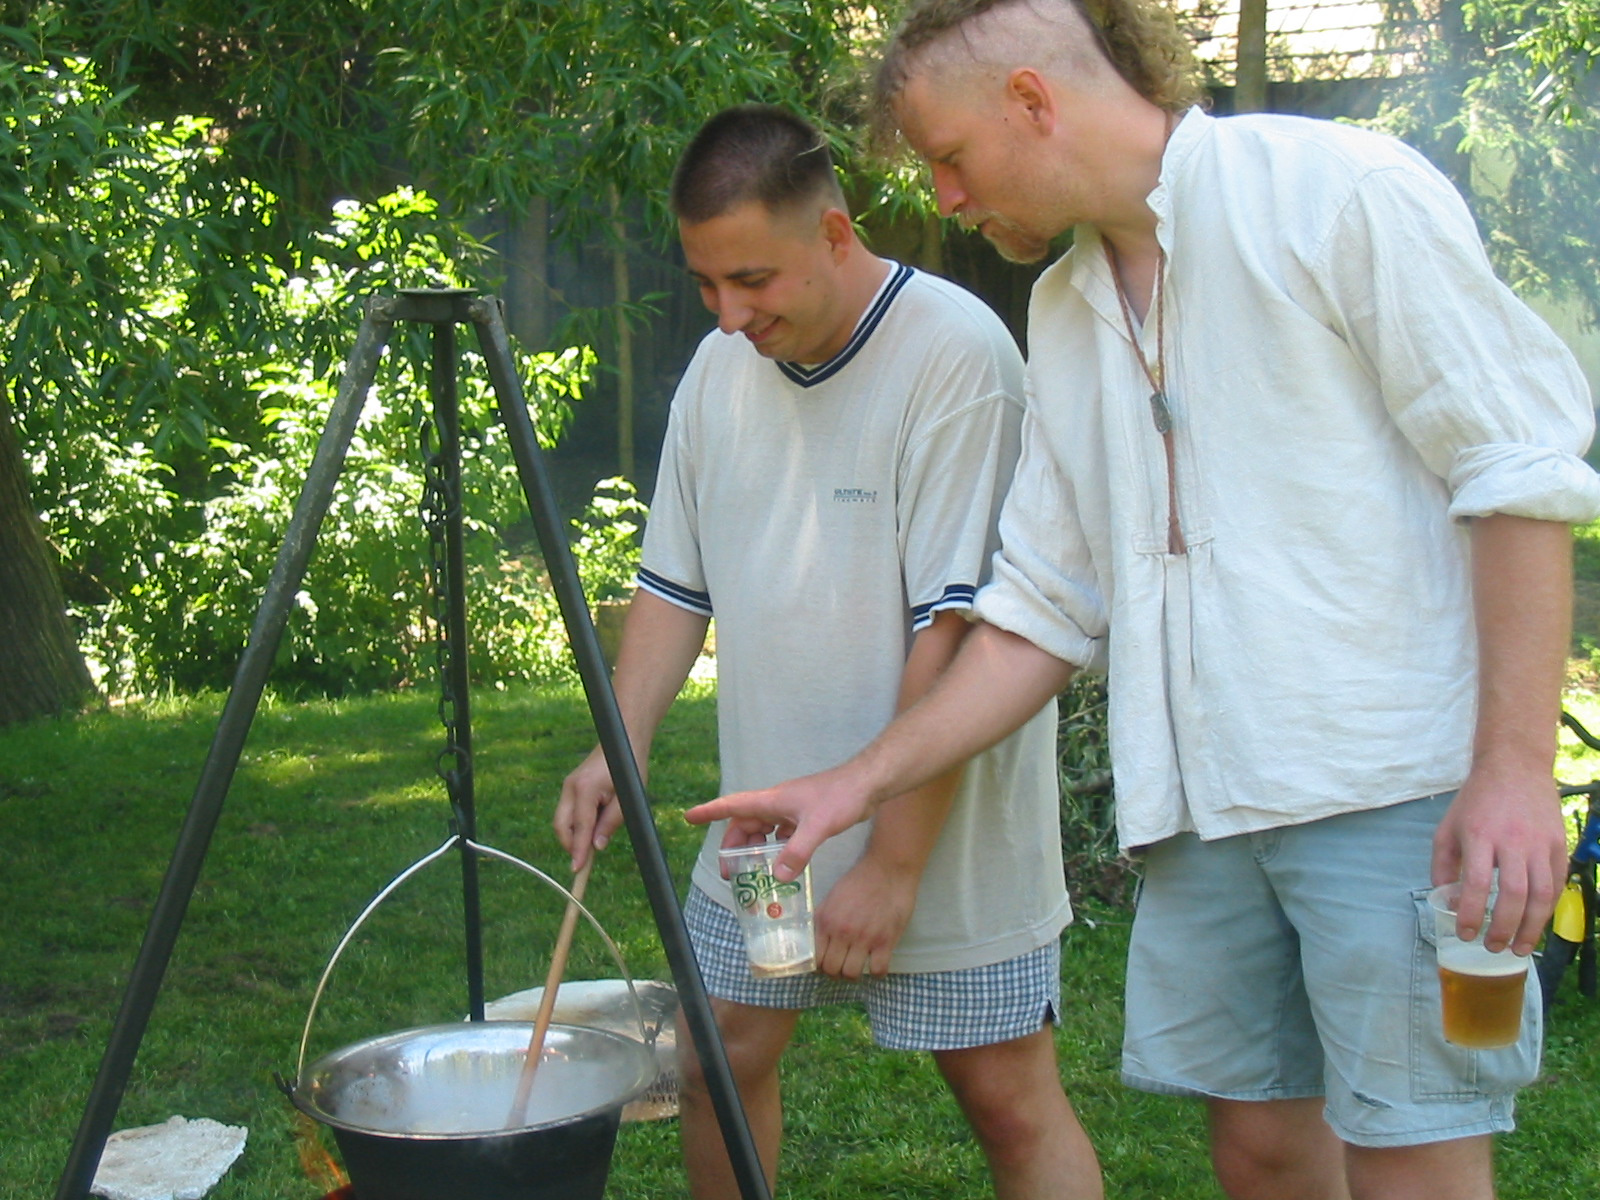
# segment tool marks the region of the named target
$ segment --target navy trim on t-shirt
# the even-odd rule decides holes
[[[952,609],[970,609],[973,604],[976,592],[975,586],[970,584],[951,584],[946,587],[939,598],[931,602],[913,606],[912,611],[912,628],[914,632],[922,630],[931,624],[937,612]]]
[[[844,348],[825,363],[812,366],[780,361],[776,364],[786,377],[802,387],[809,387],[823,382],[837,374],[859,351],[866,343],[887,312],[894,298],[915,273],[912,267],[896,263],[896,270],[888,282],[877,295]]]
[[[641,567],[637,573],[636,580],[638,586],[669,602],[708,617],[714,616],[709,593],[694,590]]]

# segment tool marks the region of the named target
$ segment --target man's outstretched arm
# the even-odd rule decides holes
[[[730,817],[727,845],[756,841],[775,829],[790,842],[774,872],[785,880],[797,876],[824,840],[867,818],[886,800],[929,783],[1020,728],[1069,682],[1075,668],[1021,637],[981,623],[967,636],[954,662],[925,697],[897,718],[871,743],[845,764],[771,788],[729,795],[691,809],[684,815],[694,825]]]

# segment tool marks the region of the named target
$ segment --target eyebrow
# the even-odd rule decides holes
[[[754,266],[740,269],[729,273],[724,278],[736,281],[745,281],[754,276],[769,274],[776,269],[770,266]],[[689,268],[685,268],[686,273],[694,280],[698,282],[709,282],[709,277],[704,275]]]

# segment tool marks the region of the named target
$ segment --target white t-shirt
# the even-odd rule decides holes
[[[1018,453],[1022,362],[1007,329],[981,301],[946,281],[895,264],[846,348],[827,363],[806,367],[764,359],[742,336],[712,332],[702,341],[674,397],[643,552],[639,585],[669,602],[716,617],[719,738],[724,791],[756,788],[832,766],[856,753],[891,720],[911,639],[939,610],[968,610],[996,545],[995,520]],[[1060,859],[1053,703],[1016,735],[968,765],[957,799],[923,877],[915,913],[890,963],[896,972],[944,971],[1003,961],[1051,942],[1071,918]],[[812,861],[817,902],[862,853],[864,825],[828,842]],[[710,829],[693,878],[715,901],[732,905],[715,859],[724,829]]]
[[[1467,208],[1446,180],[1411,148],[1366,130],[1296,117],[1255,115],[1216,119],[1192,110],[1172,134],[1150,203],[1166,258],[1165,359],[1176,463],[1176,506],[1189,553],[1169,555],[1167,460],[1099,235],[1080,228],[1072,251],[1037,280],[1030,309],[1029,414],[1021,463],[1000,523],[1004,546],[977,613],[1068,661],[1109,665],[1111,742],[1121,843],[1137,847],[1189,828],[1210,839],[1374,808],[1457,787],[1468,772],[1478,673],[1464,518],[1497,512],[1557,521],[1586,521],[1600,512],[1600,482],[1580,457],[1594,427],[1588,391],[1569,351],[1492,273]],[[1158,356],[1154,316],[1139,333],[1148,359]]]

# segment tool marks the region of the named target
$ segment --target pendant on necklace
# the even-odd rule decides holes
[[[1164,390],[1158,389],[1151,394],[1149,400],[1156,430],[1159,434],[1164,436],[1172,431],[1172,416]]]

